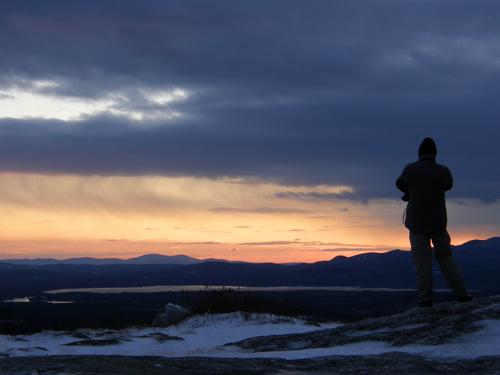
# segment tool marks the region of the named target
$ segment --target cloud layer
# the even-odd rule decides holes
[[[500,93],[500,5],[493,1],[408,1],[350,2],[254,1],[252,5],[231,1],[140,1],[103,2],[91,1],[5,2],[0,5],[0,104],[11,104],[0,112],[0,170],[5,171],[115,175],[146,175],[256,178],[291,185],[340,185],[352,188],[350,193],[281,193],[299,199],[365,199],[397,197],[393,182],[405,163],[415,159],[418,143],[425,135],[437,138],[440,159],[454,170],[456,182],[454,197],[494,200],[500,198],[500,167],[492,161],[500,160],[500,135],[498,98]]]

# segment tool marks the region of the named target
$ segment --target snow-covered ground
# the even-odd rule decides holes
[[[295,318],[287,318],[265,314],[254,314],[247,316],[242,313],[195,316],[175,326],[167,328],[132,328],[124,330],[80,330],[72,332],[53,332],[49,331],[31,335],[18,335],[14,336],[0,335],[0,357],[2,353],[12,356],[71,355],[138,355],[175,357],[196,356],[259,358],[269,357],[290,359],[307,358],[331,355],[357,355],[378,354],[396,351],[422,355],[435,358],[473,358],[486,355],[500,355],[500,320],[485,320],[478,322],[483,328],[473,333],[464,335],[449,343],[440,345],[412,345],[396,347],[384,342],[376,341],[365,341],[332,347],[274,352],[255,352],[243,351],[235,347],[221,347],[222,345],[251,337],[306,332],[314,330],[338,327],[337,323],[323,324],[319,326],[310,324],[303,320]],[[75,342],[86,345],[66,345]],[[171,335],[182,339],[171,339]]]
[[[6,353],[11,356],[96,354],[111,355],[153,355],[174,357],[179,356],[218,355],[225,352],[217,347],[225,344],[256,336],[276,335],[290,333],[301,333],[324,328],[333,328],[340,325],[336,323],[328,323],[321,326],[310,324],[301,319],[283,317],[267,314],[247,314],[238,313],[202,315],[192,317],[177,325],[166,328],[133,328],[122,330],[88,330],[84,329],[70,332],[48,331],[30,335],[18,335],[14,336],[0,335],[0,353]],[[83,340],[120,340],[117,344],[100,346],[66,345]],[[168,339],[167,335],[183,339]]]

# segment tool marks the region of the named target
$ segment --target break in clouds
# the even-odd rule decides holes
[[[437,139],[440,160],[452,168],[457,183],[452,197],[491,201],[499,198],[500,114],[498,99],[500,92],[500,3],[493,1],[346,1],[253,1],[251,5],[233,1],[110,1],[43,1],[1,2],[0,11],[0,167],[2,171],[115,175],[146,175],[255,178],[292,186],[322,185],[349,186],[352,190],[342,194],[285,191],[279,194],[300,199],[343,199],[398,198],[392,183],[404,164],[416,158],[417,145],[425,135]]]

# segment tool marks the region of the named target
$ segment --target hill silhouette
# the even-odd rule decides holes
[[[305,264],[288,265],[268,263],[231,263],[223,261],[202,261],[191,264],[136,264],[126,261],[115,264],[68,264],[64,262],[42,265],[4,262],[0,263],[0,272],[4,281],[0,287],[0,295],[15,295],[40,292],[53,289],[72,288],[123,287],[158,285],[230,285],[253,286],[348,286],[394,288],[414,288],[415,280],[409,251],[394,250],[384,253],[367,253],[349,257],[339,256],[327,261]],[[500,238],[496,237],[486,240],[475,240],[455,247],[454,251],[457,261],[461,266],[470,288],[490,291],[500,289],[500,275],[497,270],[500,259]],[[436,288],[446,287],[440,275],[436,275]],[[139,259],[139,263],[152,257]]]

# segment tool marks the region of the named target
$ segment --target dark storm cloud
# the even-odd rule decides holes
[[[122,118],[101,116],[74,123],[40,120],[0,120],[0,166],[1,170],[75,173],[188,175],[212,177],[233,176],[259,177],[290,184],[348,184],[356,189],[351,199],[397,196],[392,183],[406,162],[415,158],[419,140],[427,135],[437,138],[440,159],[455,171],[457,198],[499,199],[500,169],[494,161],[500,159],[500,135],[498,98],[500,93],[500,5],[495,1],[346,1],[253,1],[251,5],[232,1],[86,1],[48,1],[1,2],[0,7],[0,83],[4,88],[28,80],[55,80],[60,86],[43,88],[54,95],[95,98],[117,91],[132,93],[123,105],[132,109],[151,110],[150,105],[134,93],[137,88],[182,88],[193,93],[191,97],[173,107],[187,116],[163,123],[135,124]]]
[[[387,248],[385,247],[381,248],[377,248],[369,247],[370,248],[364,247],[356,248],[352,248],[338,247],[340,248],[321,249],[316,251],[329,252],[337,252],[341,253],[348,252],[364,252],[371,251],[369,252],[380,251],[389,251],[394,249]]]
[[[275,193],[275,195],[278,198],[290,199],[308,201],[327,201],[334,200],[332,201],[347,200],[363,200],[363,197],[351,192],[328,193],[310,192],[302,192],[285,191],[281,192]]]
[[[291,208],[286,208],[264,207],[251,208],[245,209],[247,208],[231,207],[216,207],[209,210],[215,212],[231,212],[238,213],[269,213],[292,214],[297,214],[308,213],[311,211],[301,209]]]

